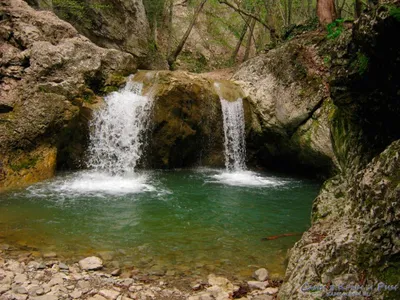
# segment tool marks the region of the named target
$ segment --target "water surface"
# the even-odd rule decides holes
[[[0,242],[23,247],[40,252],[55,251],[63,260],[75,260],[80,257],[111,251],[108,259],[114,260],[113,265],[132,266],[145,270],[172,271],[184,275],[216,273],[223,275],[249,276],[256,267],[267,267],[271,273],[283,275],[286,252],[299,239],[300,235],[262,241],[265,237],[287,233],[300,233],[308,229],[312,201],[318,192],[320,184],[316,182],[244,171],[230,173],[220,170],[195,170],[154,171],[122,176],[114,176],[88,171],[61,174],[52,180],[33,185],[26,189],[0,194]]]

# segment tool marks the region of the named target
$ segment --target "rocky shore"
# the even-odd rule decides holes
[[[17,257],[9,258],[7,252],[0,250],[0,300],[51,300],[64,299],[117,300],[140,299],[182,299],[199,300],[226,299],[271,300],[276,298],[279,283],[270,279],[267,270],[263,268],[255,271],[252,278],[245,282],[232,282],[225,278],[210,273],[204,280],[185,278],[175,278],[171,281],[171,276],[158,276],[140,273],[135,270],[126,271],[106,269],[101,258],[93,256],[85,258],[73,264],[67,264],[57,259],[55,253],[42,258],[35,258],[29,253],[21,254]]]

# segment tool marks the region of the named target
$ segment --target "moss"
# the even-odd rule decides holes
[[[368,69],[369,65],[369,58],[363,53],[359,51],[358,51],[356,55],[356,59],[351,63],[351,67],[357,71],[360,75],[364,75]]]
[[[26,169],[30,169],[30,168],[35,166],[39,158],[36,156],[32,157],[26,158],[16,163],[14,163],[10,164],[10,168],[15,172],[22,171],[20,170]]]
[[[84,101],[85,102],[90,103],[88,104],[93,104],[95,102],[96,96],[92,89],[86,88],[85,87],[81,93],[81,97]]]

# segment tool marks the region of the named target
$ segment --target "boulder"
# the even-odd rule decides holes
[[[81,35],[69,24],[61,20],[50,11],[36,11],[21,0],[6,0],[1,3],[2,13],[2,21],[0,25],[0,49],[2,53],[0,60],[0,132],[0,190],[21,186],[52,177],[57,166],[70,168],[79,165],[87,138],[87,120],[91,108],[102,101],[96,96],[103,93],[107,85],[119,84],[114,80],[136,71],[136,63],[133,55],[115,50],[100,48]]]
[[[311,167],[320,175],[329,175],[336,167],[335,156],[331,141],[330,118],[336,109],[329,96],[327,81],[329,74],[328,69],[323,60],[325,49],[321,49],[316,45],[325,39],[325,34],[314,34],[308,36],[306,35],[288,42],[266,53],[248,60],[240,66],[232,78],[240,84],[249,100],[253,123],[247,139],[249,157],[254,163],[264,167],[294,170],[305,169],[309,172]]]
[[[75,6],[61,4],[56,6],[51,5],[51,1],[27,0],[33,7],[44,10],[52,10],[60,18],[70,23],[83,35],[87,37],[94,43],[99,46],[106,48],[111,48],[130,53],[137,59],[142,59],[147,56],[150,33],[150,29],[142,0],[98,0],[94,5],[92,1],[87,0],[81,1]]]
[[[223,121],[220,100],[220,95],[231,102],[243,97],[243,93],[238,85],[233,82],[225,81],[215,81],[203,76],[181,71],[139,71],[132,79],[143,83],[143,93],[149,95],[154,102],[153,111],[152,129],[148,139],[147,149],[143,164],[148,167],[157,168],[177,168],[195,166],[199,165],[220,167],[224,166],[224,144]],[[246,113],[248,107],[246,98],[244,104],[246,123],[250,123],[250,116]],[[214,85],[219,82],[219,89]]]

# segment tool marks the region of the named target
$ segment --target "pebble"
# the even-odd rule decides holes
[[[240,288],[226,278],[212,274],[208,275],[208,282],[200,277],[191,282],[192,290],[183,292],[175,287],[168,288],[171,284],[169,280],[171,275],[162,278],[147,275],[135,269],[137,275],[132,278],[123,278],[119,276],[121,269],[115,269],[111,273],[104,271],[97,271],[91,272],[92,267],[98,268],[102,262],[100,258],[90,257],[79,262],[79,264],[69,265],[56,261],[44,264],[40,261],[26,263],[21,263],[14,260],[5,260],[0,267],[0,299],[27,300],[87,299],[96,300],[120,300],[143,299],[172,299],[181,300],[186,299],[197,300],[218,299],[223,300],[227,299]],[[268,287],[268,281],[249,281],[248,284],[251,291],[241,299],[262,300],[269,300],[276,296],[278,288]],[[265,279],[265,272],[257,270],[255,273],[258,279]],[[89,269],[85,270],[82,266],[84,260],[89,260]],[[160,268],[156,265],[153,271]],[[93,267],[94,262],[99,264]],[[23,273],[13,272],[17,270]],[[42,265],[43,269],[38,268]]]
[[[22,284],[28,281],[27,275],[23,274],[17,274],[14,278],[14,283],[17,284]]]
[[[117,276],[121,275],[121,269],[115,269],[115,270],[111,272],[112,277],[113,276]]]
[[[117,298],[120,294],[120,292],[113,290],[100,290],[99,292],[99,296],[100,295],[106,298],[106,299],[113,300],[117,299]]]
[[[80,298],[82,295],[82,291],[75,289],[71,294],[70,292],[70,296],[74,299]]]
[[[79,261],[79,266],[80,264],[81,269],[86,270],[98,270],[102,268],[103,266],[103,262],[100,258],[93,256],[92,257],[88,257]]]
[[[54,252],[47,252],[43,254],[43,257],[48,259],[49,258],[56,258],[57,256],[58,255]]]
[[[257,289],[261,290],[265,289],[268,285],[268,283],[267,282],[255,281],[248,281],[247,283],[250,289],[251,290],[255,290]]]
[[[62,263],[59,263],[59,268],[62,270],[69,270],[69,268],[66,264]]]

